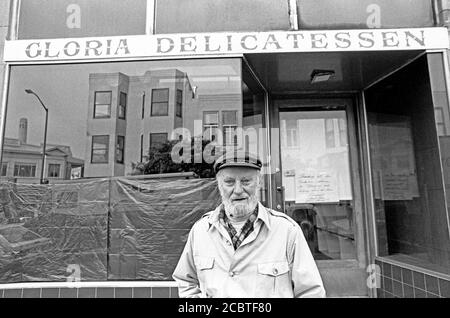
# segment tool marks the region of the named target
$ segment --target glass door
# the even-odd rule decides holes
[[[363,239],[360,231],[362,227],[362,214],[359,183],[355,131],[352,105],[351,100],[287,100],[274,102],[278,108],[280,139],[280,177],[278,181],[278,189],[281,194],[278,199],[283,210],[299,224],[302,229],[311,251],[320,269],[328,295],[334,296],[349,295],[367,295],[363,270],[365,261]],[[345,283],[341,280],[345,276]]]

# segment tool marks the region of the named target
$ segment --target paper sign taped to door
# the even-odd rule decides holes
[[[337,179],[335,173],[324,171],[318,171],[304,172],[296,171],[296,194],[295,203],[316,203],[335,202],[339,202],[339,195],[337,185]]]

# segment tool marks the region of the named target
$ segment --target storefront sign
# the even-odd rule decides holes
[[[216,33],[127,36],[41,40],[28,40],[6,41],[5,46],[4,58],[5,62],[22,61],[49,61],[123,58],[174,57],[205,55],[220,55],[254,53],[311,52],[362,51],[422,50],[429,49],[445,49],[449,47],[448,32],[446,28],[419,28],[415,29],[391,29],[323,31],[273,32],[241,33]]]

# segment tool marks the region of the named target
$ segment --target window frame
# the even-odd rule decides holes
[[[170,89],[168,88],[153,88],[151,94],[151,117],[160,117],[169,116],[169,107],[170,93]],[[156,91],[167,91],[167,101],[162,101],[164,102],[159,101],[155,102],[154,99],[155,94],[153,93]],[[155,108],[153,107],[160,104],[165,104],[166,106],[165,113],[161,114],[157,114],[154,112]]]
[[[125,136],[119,135],[117,135],[116,140],[116,147],[115,158],[115,162],[120,164],[124,164],[125,160]],[[119,143],[120,138],[123,142],[122,143],[122,150],[120,147],[120,141]],[[121,155],[119,158],[118,156],[120,151],[121,151]]]
[[[47,168],[47,177],[50,178],[61,178],[61,164],[59,163],[48,163]],[[51,170],[50,167],[52,166],[58,166],[57,175],[58,176],[51,176],[50,174]]]
[[[119,96],[118,111],[117,113],[118,119],[125,120],[126,120],[127,104],[127,102],[128,94],[124,92],[120,91]],[[125,105],[122,105],[122,96],[124,96]],[[121,111],[122,109],[123,116],[121,116]]]
[[[19,162],[15,162],[14,165],[13,175],[14,177],[25,178],[36,178],[37,163],[29,163]],[[16,167],[19,167],[21,166],[32,166],[31,170],[32,172],[34,167],[34,173],[31,174],[33,175],[27,176],[21,176],[20,173],[18,174],[16,174]],[[19,169],[19,173],[20,171],[20,167]]]
[[[94,94],[94,108],[93,119],[106,119],[111,118],[111,112],[112,96],[112,92],[111,90],[109,91],[95,91]],[[109,104],[97,104],[97,93],[109,93],[110,97],[110,101]],[[97,116],[97,106],[108,106],[108,114],[110,115],[104,116]]]
[[[222,112],[221,110],[222,120],[223,140],[223,144],[226,145],[232,145],[236,146],[238,142],[236,134],[235,136],[235,139],[233,143],[228,143],[227,140],[227,132],[231,129],[229,128],[234,129],[235,132],[238,127],[238,114],[237,116],[238,111],[236,110],[223,110]],[[224,122],[225,116],[224,114],[226,113],[234,113],[235,117],[235,124],[225,124]]]
[[[91,158],[90,163],[93,164],[108,164],[109,162],[109,137],[111,136],[107,135],[92,135],[91,142]],[[106,161],[94,161],[94,150],[100,150],[98,149],[94,149],[94,138],[98,137],[105,137],[107,138],[106,147]]]
[[[2,162],[1,167],[0,173],[0,177],[7,177],[8,173],[8,162]],[[5,170],[5,173],[6,174],[3,174],[3,170]],[[5,167],[5,169],[3,168]]]
[[[202,125],[203,127],[203,137],[205,137],[205,133],[207,129],[208,131],[209,129],[210,133],[208,137],[210,142],[211,141],[216,141],[218,140],[213,140],[212,137],[213,136],[217,137],[217,135],[212,133],[215,129],[217,132],[220,128],[220,112],[218,111],[203,111]],[[212,114],[216,114],[217,116],[217,122],[215,123],[206,123],[206,116]]]
[[[179,89],[176,89],[175,104],[175,116],[180,118],[184,117],[182,116],[183,104],[183,90]]]
[[[168,137],[168,133],[164,132],[160,132],[162,133],[150,133],[149,136],[150,137],[149,144],[149,149],[152,149],[157,147],[152,147],[152,140],[155,135],[165,135],[165,141],[163,142],[167,142],[169,140]]]

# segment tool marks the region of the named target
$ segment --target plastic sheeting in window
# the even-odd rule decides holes
[[[0,182],[0,283],[35,281],[86,281],[125,280],[172,280],[171,276],[186,241],[190,228],[203,214],[213,209],[219,204],[220,198],[214,179],[142,179],[112,178],[110,179],[94,179],[46,185],[36,184],[19,184],[8,182]]]
[[[146,180],[118,179],[112,182],[111,191],[110,237],[108,279],[115,280],[128,280],[132,279],[145,280],[172,280],[171,276],[183,249],[191,227],[203,214],[213,209],[219,204],[220,196],[214,179],[172,179],[166,180],[150,179]]]

